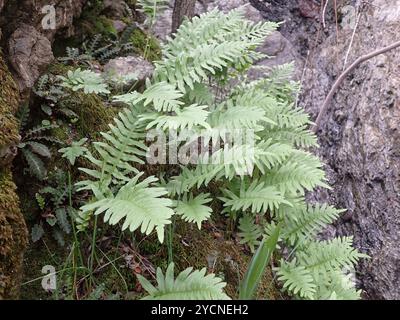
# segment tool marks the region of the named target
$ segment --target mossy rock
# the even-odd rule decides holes
[[[17,87],[10,74],[7,67],[2,58],[0,50],[0,150],[5,147],[14,144],[18,142],[19,138],[19,125],[17,121],[14,116],[18,108],[18,103],[19,95]]]
[[[112,20],[110,19],[105,16],[102,15],[97,17],[92,17],[86,20],[82,20],[81,25],[85,34],[86,34],[90,37],[92,37],[98,34],[100,34],[106,37],[106,38],[111,37],[116,37],[118,33],[113,24]]]
[[[108,124],[111,123],[118,112],[118,108],[108,105],[96,94],[86,94],[81,91],[73,92],[71,90],[71,93],[62,103],[77,114],[79,118],[77,123],[75,123],[75,127],[80,134],[82,139],[84,137],[96,139],[100,137],[99,132],[108,130]],[[69,70],[75,69],[74,67],[65,65],[60,63],[55,63],[49,67],[48,72],[52,74],[65,76]],[[60,139],[64,139],[66,133],[61,131],[54,132]]]
[[[19,198],[15,192],[16,187],[13,181],[12,175],[9,164],[0,161],[0,299],[12,299],[18,297],[19,286],[22,275],[22,262],[27,240],[27,231],[24,219],[20,210],[19,203]],[[5,148],[18,142],[19,138],[18,121],[13,117],[18,108],[18,100],[19,94],[16,86],[4,62],[0,51],[0,149]]]
[[[22,277],[22,265],[23,257],[27,242],[27,232],[26,225],[19,207],[19,199],[15,192],[16,187],[12,179],[11,170],[2,168],[0,171],[0,299],[14,299],[18,297],[20,281]]]
[[[108,124],[112,122],[118,110],[115,107],[105,104],[101,98],[95,94],[86,94],[82,92],[75,92],[63,102],[65,105],[79,116],[78,122],[75,124],[82,137],[86,137],[95,139],[100,137],[99,134],[100,131],[108,131]]]

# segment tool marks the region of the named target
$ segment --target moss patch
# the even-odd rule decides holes
[[[243,278],[252,256],[245,253],[242,246],[230,240],[227,240],[222,237],[215,237],[216,234],[223,232],[217,232],[207,229],[198,230],[196,226],[184,222],[178,221],[176,224],[176,229],[174,233],[173,248],[173,257],[177,273],[189,267],[197,269],[207,268],[207,272],[216,274],[223,279],[227,284],[225,291],[232,299],[238,299],[238,290],[240,282]],[[156,267],[160,267],[165,271],[168,264],[168,255],[166,245],[162,245],[158,243],[157,238],[153,240],[149,239],[142,243],[140,248],[141,254],[148,255],[150,260]],[[277,289],[270,268],[268,268],[263,277],[258,292],[257,299],[261,299],[274,300],[282,298],[281,292]]]
[[[1,56],[1,50],[0,52],[0,148],[16,143],[19,139],[19,126],[17,121],[14,116],[18,108],[18,100],[19,94],[16,85],[3,60]]]
[[[11,299],[17,297],[19,289],[19,284],[22,274],[21,270],[22,266],[22,261],[27,241],[27,231],[25,223],[19,207],[19,199],[15,192],[16,188],[12,178],[11,168],[0,161],[0,299]],[[0,148],[14,144],[19,140],[18,133],[18,124],[13,115],[16,111],[18,107],[18,91],[14,82],[4,62],[0,52]]]
[[[94,94],[87,95],[81,92],[76,92],[66,99],[63,103],[70,109],[76,113],[79,117],[78,122],[75,124],[82,137],[94,138],[99,138],[99,132],[108,130],[108,124],[111,123],[118,110],[114,107],[105,105],[101,98]]]
[[[161,58],[161,48],[159,44],[157,39],[138,28],[136,28],[131,35],[130,40],[134,48],[135,53],[140,55],[147,59],[150,62],[162,59]]]
[[[96,94],[86,94],[80,91],[76,92],[72,92],[66,99],[62,101],[62,104],[76,113],[79,117],[78,122],[74,125],[81,137],[94,138],[99,138],[99,131],[108,131],[108,124],[112,122],[114,117],[118,113],[118,109],[110,105],[106,105],[104,101]],[[69,70],[73,70],[75,68],[59,63],[55,63],[49,67],[48,72],[57,75],[65,76]],[[58,130],[57,135],[61,140],[67,130],[63,130],[64,134]]]

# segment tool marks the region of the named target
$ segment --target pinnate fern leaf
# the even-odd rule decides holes
[[[93,211],[97,215],[105,212],[104,220],[112,225],[119,223],[123,219],[125,219],[122,228],[123,230],[128,229],[132,232],[140,227],[141,233],[149,234],[156,228],[159,241],[163,243],[164,237],[164,226],[171,223],[171,216],[175,214],[171,208],[173,204],[172,200],[163,197],[168,193],[166,189],[159,187],[151,187],[149,186],[158,180],[154,177],[150,177],[141,182],[137,182],[142,174],[138,174],[129,182],[120,189],[116,196],[110,196],[86,205],[80,209],[84,212]]]
[[[194,197],[192,193],[189,196],[185,195],[182,200],[177,201],[176,208],[177,215],[181,215],[184,220],[188,222],[195,222],[200,230],[201,228],[201,223],[206,220],[211,216],[212,210],[211,208],[204,205],[208,203],[213,199],[209,199],[209,194],[201,194],[196,197]]]
[[[206,275],[206,269],[198,270],[193,271],[193,268],[189,268],[181,272],[174,280],[174,264],[170,264],[164,276],[160,268],[157,269],[157,282],[158,286],[154,287],[149,281],[139,274],[138,278],[142,286],[149,293],[149,295],[143,299],[151,300],[230,300],[230,298],[222,291],[226,284],[219,278],[212,274]]]
[[[254,217],[250,215],[245,215],[240,219],[239,224],[239,228],[240,232],[238,234],[241,239],[240,243],[243,244],[247,244],[252,252],[256,251],[255,250],[255,247],[259,245],[260,243],[260,239],[263,233],[262,234],[262,229],[260,225],[254,223]]]

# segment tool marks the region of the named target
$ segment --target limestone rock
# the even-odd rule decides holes
[[[45,0],[31,1],[33,0],[9,1],[0,0],[3,5],[3,10],[0,15],[0,28],[3,34],[3,37],[8,46],[9,58],[19,86],[23,90],[31,88],[39,76],[41,71],[54,60],[51,45],[57,33],[58,37],[69,37],[74,33],[73,22],[75,18],[79,17],[86,0],[56,0],[52,2],[55,10],[56,23],[55,28],[47,28],[43,22],[46,15],[45,6],[49,6],[49,1]]]
[[[118,33],[122,32],[123,31],[127,28],[127,24],[124,22],[120,20],[113,20],[112,22],[115,29]]]
[[[321,148],[319,152],[322,159],[326,164],[330,185],[334,188],[330,191],[322,190],[313,195],[316,201],[327,201],[340,208],[347,208],[347,213],[336,223],[334,232],[336,236],[353,235],[356,248],[369,255],[372,259],[363,259],[357,269],[357,279],[365,297],[371,299],[400,299],[400,115],[400,100],[398,68],[400,64],[400,50],[393,51],[365,62],[356,68],[338,90],[324,118],[321,130],[319,134]],[[352,33],[352,29],[341,29],[339,39],[336,38],[334,12],[326,13],[327,26],[326,35],[316,39],[316,20],[303,18],[294,15],[284,18],[288,22],[280,29],[284,36],[289,38],[295,48],[308,62],[304,68],[303,93],[299,105],[316,115],[332,85],[344,68],[345,55],[350,44]],[[400,9],[398,1],[372,0],[359,23],[351,48],[347,66],[360,56],[398,41]],[[288,2],[287,7],[280,8],[286,15],[297,10],[289,7],[297,5]],[[307,60],[307,48],[311,53]]]
[[[35,82],[43,71],[54,59],[54,58],[50,41],[42,34],[38,32],[35,28],[29,25],[24,24],[11,35],[9,42],[9,58],[10,62],[17,74],[17,80],[22,91],[28,88],[32,88]]]
[[[143,82],[147,78],[151,77],[154,71],[154,66],[149,62],[141,57],[137,56],[128,56],[126,57],[121,57],[114,59],[110,60],[104,67],[104,73],[107,78],[114,77],[121,78],[125,77],[129,75],[135,74],[138,81]]]
[[[110,17],[118,19],[123,18],[126,14],[127,6],[124,0],[104,0],[104,5],[103,3],[104,10],[102,11],[106,13],[108,17]]]

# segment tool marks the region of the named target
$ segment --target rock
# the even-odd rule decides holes
[[[121,57],[114,59],[110,60],[104,67],[104,73],[107,78],[112,77],[122,78],[122,77],[130,75],[135,74],[138,81],[143,82],[147,78],[151,77],[154,71],[154,66],[149,62],[141,57],[137,56],[129,56],[127,57]]]
[[[324,118],[319,137],[321,147],[319,153],[326,165],[332,190],[317,192],[314,196],[316,200],[326,199],[337,207],[346,208],[348,213],[335,225],[336,236],[353,235],[356,247],[369,255],[372,259],[363,259],[357,269],[357,279],[366,299],[400,299],[400,110],[400,82],[397,68],[400,64],[400,50],[393,51],[365,62],[356,68],[338,90]],[[300,104],[315,116],[335,80],[344,68],[344,57],[349,46],[352,33],[352,29],[341,29],[338,41],[336,37],[334,14],[326,14],[328,33],[328,37],[322,36],[316,41],[315,36],[315,28],[309,23],[316,23],[309,19],[295,21],[293,16],[281,32],[292,39],[296,49],[300,52],[307,48],[312,52],[304,69],[303,92]],[[352,44],[347,66],[360,56],[390,44],[398,40],[400,9],[396,1],[372,0],[359,24]]]
[[[35,0],[7,1],[1,0],[4,5],[2,13],[0,15],[0,28],[3,32],[3,37],[8,46],[9,58],[19,86],[22,91],[32,87],[42,71],[54,60],[51,47],[51,43],[54,39],[56,35],[60,37],[69,37],[74,33],[73,22],[76,17],[80,16],[83,6],[87,0],[53,0],[56,18],[56,24],[54,29],[43,28],[43,22],[46,16],[42,11],[50,2],[46,0]]]
[[[318,4],[312,0],[299,0],[298,3],[300,12],[303,17],[310,18],[318,18],[320,15],[320,4]]]
[[[127,27],[127,24],[120,20],[114,20],[113,21],[112,20],[113,26],[118,33],[120,33],[124,31]]]
[[[17,78],[21,91],[23,91],[28,88],[32,88],[36,81],[43,71],[54,59],[54,58],[50,41],[42,34],[38,32],[35,28],[29,25],[22,24],[11,36],[9,40],[9,59],[11,64],[16,72]]]
[[[22,268],[23,256],[27,243],[27,231],[24,219],[19,207],[19,199],[15,192],[16,187],[12,179],[9,161],[3,161],[8,156],[2,152],[5,150],[15,148],[15,144],[19,142],[19,127],[14,115],[18,107],[18,90],[0,54],[0,300],[5,299],[13,299],[18,298],[19,284],[22,274]],[[1,158],[1,153],[3,153],[4,158]]]
[[[239,7],[244,6],[244,14],[246,18],[256,23],[264,20],[263,17],[259,11],[251,5],[249,5],[249,2],[245,0],[204,0],[205,7],[207,12],[215,8],[217,8],[222,11],[226,13],[230,11]]]
[[[104,9],[103,11],[107,16],[111,18],[120,19],[126,16],[127,6],[127,5],[124,0],[104,0],[104,4],[103,5]]]

